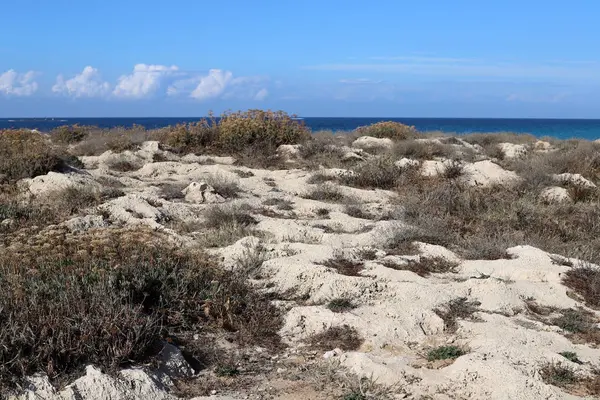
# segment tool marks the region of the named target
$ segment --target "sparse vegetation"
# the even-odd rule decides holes
[[[350,299],[343,297],[339,297],[341,298],[336,298],[329,301],[327,305],[327,308],[332,311],[337,313],[341,313],[352,310],[356,307]]]
[[[470,301],[466,298],[458,298],[446,303],[442,308],[438,308],[433,311],[444,320],[445,330],[450,333],[455,333],[458,327],[457,321],[460,319],[472,319],[475,312],[479,311],[478,307],[482,304],[477,301]]]
[[[335,185],[329,184],[324,184],[314,187],[310,188],[308,192],[303,195],[304,198],[314,200],[328,202],[341,202],[346,198],[339,187]]]
[[[307,342],[311,348],[323,351],[333,350],[337,348],[346,351],[351,351],[356,350],[361,346],[364,341],[356,329],[347,325],[331,327],[322,332],[315,334],[308,338]]]
[[[360,188],[371,189],[391,189],[395,188],[401,174],[403,170],[394,164],[394,160],[390,157],[376,157],[361,163],[354,167],[347,173],[341,176],[341,182],[346,185]]]
[[[577,378],[574,371],[571,368],[557,364],[547,364],[542,368],[540,372],[543,380],[548,384],[559,387],[563,388],[576,383],[577,382]]]
[[[422,277],[426,277],[433,273],[456,273],[458,268],[459,264],[442,257],[425,257],[421,256],[418,260],[407,259],[404,263],[398,263],[386,260],[382,264],[387,267],[398,270],[407,270],[413,272]]]
[[[584,265],[580,265],[568,270],[563,279],[563,284],[570,288],[583,297],[587,305],[594,308],[600,308],[600,269],[588,265]]]
[[[325,266],[334,269],[339,273],[343,275],[350,276],[361,276],[359,271],[362,271],[364,266],[364,262],[352,259],[347,257],[340,253],[334,257],[322,263]]]
[[[413,126],[409,126],[401,123],[390,121],[383,121],[366,126],[360,127],[355,130],[354,133],[359,136],[370,136],[378,138],[387,138],[395,140],[405,140],[414,138],[418,136],[418,131]]]
[[[221,196],[226,199],[236,198],[242,190],[239,185],[238,182],[231,180],[224,176],[218,174],[209,175],[206,179],[207,183],[214,188],[215,193],[219,194]]]
[[[559,353],[559,354],[568,360],[572,362],[577,364],[581,364],[582,363],[579,359],[577,353],[568,351],[566,351]]]
[[[450,345],[448,346],[442,346],[435,348],[431,350],[427,353],[427,361],[445,360],[450,359],[455,359],[465,354],[465,351],[456,346]]]

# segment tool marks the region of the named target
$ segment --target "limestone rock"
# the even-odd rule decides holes
[[[509,159],[513,159],[518,158],[525,156],[528,150],[526,146],[520,144],[508,143],[501,143],[497,145],[503,153],[505,158]]]
[[[559,174],[552,175],[553,179],[558,182],[565,182],[570,183],[576,185],[592,188],[598,187],[592,182],[585,178],[580,174],[567,173],[563,173]]]
[[[205,182],[193,182],[188,186],[181,191],[185,196],[185,201],[192,203],[205,203],[209,204],[214,203],[221,203],[226,202],[224,198],[215,192],[214,188]]]
[[[352,143],[352,147],[364,150],[385,150],[390,149],[393,145],[393,141],[388,138],[377,138],[368,136],[364,136],[357,139]]]
[[[542,190],[539,196],[539,199],[547,203],[552,203],[571,202],[572,200],[569,194],[567,189],[562,187],[552,186],[553,187],[548,187]]]

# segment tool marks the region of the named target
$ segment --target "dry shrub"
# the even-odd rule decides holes
[[[361,276],[360,273],[364,268],[364,261],[354,260],[341,254],[337,254],[332,258],[320,264],[330,268],[335,269],[339,273],[343,275],[350,276]]]
[[[341,202],[346,198],[338,186],[331,184],[322,184],[312,188],[306,193],[301,197],[308,199],[319,201],[330,202]]]
[[[344,174],[340,177],[343,184],[354,187],[369,189],[392,189],[396,187],[401,174],[406,173],[408,169],[399,168],[394,163],[394,159],[390,157],[385,156],[383,157],[375,157],[359,164],[351,169],[348,173]]]
[[[72,373],[91,363],[110,372],[129,364],[145,362],[158,350],[157,341],[175,336],[184,346],[197,333],[209,334],[211,330],[224,328],[236,332],[236,339],[242,344],[256,344],[273,348],[280,346],[277,331],[282,323],[279,314],[268,300],[250,289],[241,278],[220,271],[212,258],[200,250],[183,253],[155,233],[147,231],[115,231],[70,237],[68,245],[50,252],[28,247],[21,253],[3,252],[0,256],[0,281],[5,289],[0,292],[0,322],[4,328],[0,331],[0,379],[3,387],[9,387],[28,375],[41,372],[53,379],[65,380]]]
[[[329,168],[338,167],[344,164],[343,158],[345,153],[339,145],[339,141],[336,138],[321,134],[322,135],[314,135],[311,139],[304,142],[300,150],[300,158],[299,162],[301,167],[313,169],[321,167]]]
[[[564,275],[562,282],[566,286],[570,288],[583,297],[588,306],[596,308],[600,308],[600,269],[584,264],[568,270]]]
[[[249,110],[245,112],[232,112],[223,114],[219,122],[219,144],[226,150],[234,152],[244,151],[249,148],[260,148],[275,149],[282,144],[295,144],[303,142],[310,138],[309,130],[299,121],[292,119],[293,117],[282,111]]]
[[[194,123],[182,124],[167,128],[166,136],[163,140],[170,150],[179,153],[200,153],[214,146],[219,136],[218,123],[215,117],[210,112],[208,117]]]
[[[344,326],[331,327],[320,333],[312,335],[307,341],[310,347],[318,350],[325,351],[333,350],[337,348],[346,351],[353,351],[358,349],[362,344],[364,340],[359,334],[356,329],[347,325],[342,325]]]
[[[359,136],[370,136],[378,138],[387,138],[395,140],[405,140],[414,138],[418,136],[418,132],[415,127],[406,125],[398,122],[388,121],[382,121],[370,125],[357,128],[354,133]]]
[[[467,142],[473,144],[477,144],[485,148],[502,143],[529,144],[534,143],[539,139],[530,134],[506,132],[499,132],[497,133],[477,133],[462,135],[461,138]]]
[[[419,228],[428,235],[442,238],[461,255],[472,259],[487,258],[497,258],[505,253],[507,247],[526,244],[538,247],[552,253],[568,256],[600,261],[598,252],[600,229],[600,204],[593,203],[559,204],[548,205],[538,202],[535,194],[520,187],[509,188],[500,186],[486,187],[468,187],[456,181],[442,181],[434,179],[424,180],[410,187],[403,186],[399,201],[405,209],[407,222]]]
[[[213,187],[216,193],[223,197],[227,199],[236,198],[242,190],[237,182],[226,177],[220,174],[214,174],[206,177],[206,183]]]
[[[31,178],[40,175],[44,175],[51,171],[59,171],[68,168],[68,164],[75,161],[67,155],[64,150],[59,147],[52,145],[48,138],[39,133],[22,130],[0,130],[0,174],[4,175],[8,181],[14,181],[25,178]]]
[[[70,126],[60,126],[54,129],[50,133],[50,138],[54,141],[63,144],[72,144],[80,142],[85,139],[93,128],[79,125],[75,124]]]
[[[204,214],[205,220],[204,227],[215,229],[230,226],[241,226],[246,227],[257,224],[256,220],[249,212],[250,206],[244,205],[226,206],[216,205],[206,209]]]
[[[70,151],[73,154],[79,156],[88,156],[99,155],[109,150],[118,153],[128,150],[135,150],[144,142],[153,139],[148,131],[141,126],[135,125],[130,128],[117,127],[108,129],[91,129],[85,139],[74,145]]]
[[[384,260],[383,265],[389,268],[400,270],[407,270],[413,272],[422,277],[426,277],[433,273],[456,273],[458,268],[459,264],[442,257],[422,257],[417,260],[409,260],[404,264],[400,264]]]
[[[455,333],[458,327],[457,319],[472,319],[475,312],[479,311],[478,307],[482,304],[477,301],[468,301],[468,299],[463,297],[452,300],[445,304],[444,304],[443,308],[438,308],[433,311],[444,321],[444,330],[449,333]]]
[[[422,160],[432,160],[437,157],[449,158],[455,156],[456,150],[451,145],[438,143],[440,142],[432,141],[406,140],[407,141],[396,142],[391,151],[395,158],[408,158]]]

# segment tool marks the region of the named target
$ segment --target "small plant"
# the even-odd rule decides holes
[[[581,360],[579,360],[577,353],[568,351],[566,351],[559,353],[559,354],[568,360],[574,363],[580,364],[582,363]]]
[[[348,172],[342,175],[340,179],[343,184],[354,187],[368,189],[391,189],[395,188],[403,170],[394,164],[394,160],[390,157],[382,156],[384,157],[376,157],[359,164]]]
[[[75,124],[70,126],[60,126],[54,129],[50,132],[50,136],[52,139],[54,141],[65,144],[72,144],[80,142],[85,139],[89,132],[91,128]]]
[[[478,311],[478,307],[482,304],[477,301],[469,301],[464,297],[462,298],[454,299],[445,304],[443,308],[439,308],[434,310],[437,315],[444,320],[444,330],[450,333],[456,332],[458,325],[457,323],[458,319],[472,319],[473,314]]]
[[[344,209],[344,212],[348,215],[352,217],[361,219],[374,220],[375,216],[364,210],[362,206],[358,204],[347,204]]]
[[[337,313],[341,313],[352,310],[353,309],[357,307],[352,303],[352,301],[346,298],[334,298],[336,299],[332,299],[327,305],[327,308],[333,312]]]
[[[318,208],[315,212],[317,216],[324,219],[324,218],[328,218],[330,214],[330,210],[326,208]]]
[[[206,181],[209,185],[213,187],[215,192],[224,198],[229,199],[238,197],[239,193],[242,191],[237,182],[230,180],[225,177],[218,174],[208,176]]]
[[[377,257],[377,252],[375,249],[371,248],[364,248],[358,251],[358,257],[363,260],[367,260],[371,261],[376,259]]]
[[[334,181],[338,180],[338,177],[332,175],[328,175],[321,172],[317,172],[309,177],[307,180],[308,185],[309,184],[322,184],[326,182]]]
[[[223,206],[217,205],[205,210],[205,226],[208,228],[213,228],[215,229],[233,225],[240,226],[245,226],[245,227],[257,224],[256,219],[246,211],[248,207],[244,207],[243,205],[233,206]]]
[[[362,271],[364,267],[364,262],[360,261],[356,261],[346,257],[341,254],[339,254],[321,264],[325,266],[334,269],[339,273],[343,275],[350,276],[361,276],[359,271]]]
[[[334,185],[328,184],[324,184],[310,189],[303,197],[303,198],[320,201],[331,202],[340,202],[345,199],[345,195],[342,192],[339,187]]]
[[[429,351],[427,355],[427,360],[430,361],[451,359],[455,359],[467,353],[460,348],[451,344],[450,346],[441,346],[436,348]]]
[[[441,174],[445,179],[454,180],[459,178],[463,175],[465,170],[464,163],[457,159],[453,159],[443,167]]]
[[[367,397],[361,393],[359,392],[353,392],[355,391],[352,392],[347,394],[342,397],[342,400],[367,400]]]
[[[586,265],[582,265],[568,270],[565,274],[563,280],[563,284],[576,292],[582,296],[590,307],[600,308],[600,269]]]
[[[426,277],[433,273],[456,273],[459,266],[459,264],[442,257],[425,257],[421,256],[418,261],[412,260],[406,260],[406,264],[400,264],[393,262],[384,262],[384,266],[398,270],[407,270],[413,272],[422,277]]]
[[[139,170],[140,166],[126,160],[119,160],[121,161],[117,161],[110,164],[110,169],[121,172],[129,172]]]
[[[239,375],[240,373],[239,369],[234,365],[230,364],[219,364],[215,369],[215,374],[220,377],[233,377]]]
[[[255,174],[251,171],[246,171],[238,169],[232,171],[237,174],[240,178],[247,178],[255,176]]]
[[[357,350],[362,345],[363,340],[356,329],[347,325],[331,327],[321,333],[315,334],[308,338],[307,343],[313,348],[324,351],[328,351],[338,348],[345,351],[350,351]]]
[[[556,364],[552,364],[548,363],[540,371],[543,381],[548,384],[555,386],[564,388],[565,387],[576,383],[578,379],[577,378],[573,369],[568,367]]]

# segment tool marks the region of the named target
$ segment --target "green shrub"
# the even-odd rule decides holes
[[[450,359],[454,359],[466,354],[465,351],[456,346],[451,345],[449,346],[441,346],[436,348],[429,351],[427,357],[428,361],[443,360]]]
[[[419,134],[413,126],[409,126],[401,123],[390,121],[384,121],[382,122],[378,122],[367,126],[363,126],[356,129],[355,133],[360,136],[370,136],[380,138],[387,138],[397,140],[404,140],[414,138]]]

